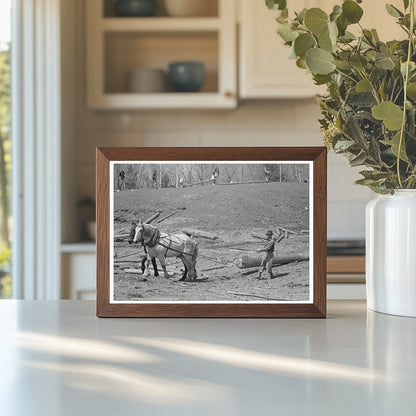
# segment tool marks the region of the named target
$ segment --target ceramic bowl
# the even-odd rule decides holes
[[[144,17],[155,16],[157,12],[157,4],[156,0],[118,0],[114,5],[114,9],[116,16],[123,17]]]
[[[165,71],[160,69],[144,68],[138,68],[129,72],[128,81],[128,91],[131,93],[164,93],[167,89],[167,75]]]
[[[97,240],[96,239],[96,221],[88,221],[86,225],[87,233],[88,237],[93,241]]]
[[[203,63],[199,62],[193,62],[174,62],[169,65],[169,79],[173,89],[178,92],[196,92],[200,90],[204,82],[205,78],[205,68]]]

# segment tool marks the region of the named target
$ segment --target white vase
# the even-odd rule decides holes
[[[397,190],[393,196],[381,196],[369,202],[366,208],[366,275],[367,305],[369,309],[379,312],[396,315],[416,317],[416,190]]]

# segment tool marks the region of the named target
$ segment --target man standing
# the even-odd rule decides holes
[[[125,190],[125,174],[124,170],[121,170],[119,173],[119,180],[118,187],[120,191],[123,190]]]
[[[274,238],[272,229],[266,232],[266,237],[267,239],[262,249],[258,249],[257,252],[263,252],[264,254],[262,260],[257,277],[257,279],[264,280],[266,279],[261,276],[266,269],[270,279],[273,278],[273,274],[272,270],[274,255],[274,251],[276,240],[279,242],[284,238],[284,235],[280,236],[279,239]]]
[[[155,189],[157,189],[157,174],[156,169],[153,169],[152,174],[152,187]]]
[[[266,182],[270,182],[271,172],[265,165],[264,169],[264,173]]]
[[[212,174],[211,179],[212,181],[213,179],[213,185],[215,185],[217,181],[217,179],[219,175],[219,168],[217,167],[215,167]]]

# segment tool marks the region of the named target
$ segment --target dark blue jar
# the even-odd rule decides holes
[[[178,92],[196,92],[200,90],[203,85],[205,78],[205,68],[203,63],[197,62],[183,61],[185,62],[174,62],[169,65],[169,79],[174,90]]]
[[[116,16],[123,17],[146,17],[155,16],[157,12],[157,4],[156,0],[119,0],[115,3],[114,8]]]

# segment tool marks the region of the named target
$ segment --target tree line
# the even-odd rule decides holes
[[[237,183],[269,181],[272,182],[309,182],[309,166],[304,164],[224,164],[213,164],[209,163],[203,164],[146,164],[139,163],[135,164],[116,164],[114,167],[114,189],[166,188],[173,187],[179,187],[208,182],[212,179],[214,170],[218,167],[219,173],[216,179],[217,184],[226,183]]]

